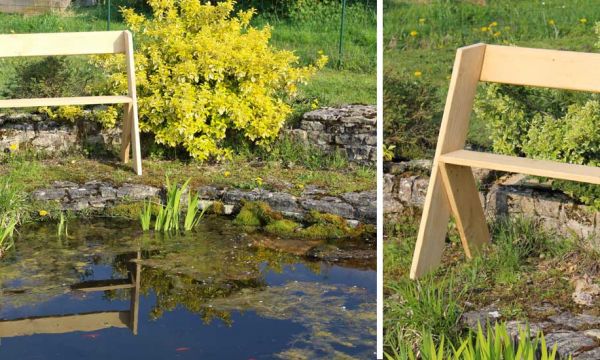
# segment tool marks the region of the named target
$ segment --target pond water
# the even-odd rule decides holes
[[[137,223],[93,220],[69,223],[67,236],[57,237],[55,224],[45,224],[22,227],[15,242],[16,248],[0,261],[0,359],[117,359],[121,358],[168,359],[258,359],[373,358],[376,344],[376,278],[374,261],[348,261],[342,264],[317,261],[291,253],[302,253],[314,243],[303,243],[242,231],[223,218],[206,218],[196,231],[187,235],[166,237],[162,235],[142,234]],[[360,242],[348,246],[362,248],[370,246]]]

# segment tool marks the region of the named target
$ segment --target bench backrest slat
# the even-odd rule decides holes
[[[0,35],[0,57],[42,56],[59,55],[80,55],[103,54],[125,53],[127,49],[124,31],[108,31],[106,32],[76,32],[33,34],[8,34]]]
[[[485,54],[480,77],[481,81],[562,89],[596,92],[600,92],[600,54],[528,48],[491,45],[485,45]]]

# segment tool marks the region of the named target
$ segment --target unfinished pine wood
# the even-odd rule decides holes
[[[439,160],[444,163],[458,165],[524,174],[593,184],[600,185],[600,167],[594,167],[544,160],[540,160],[472,151],[464,150],[459,150],[442,155]]]
[[[75,32],[53,33],[31,34],[8,34],[0,35],[0,57],[44,56],[59,55],[78,55],[105,54],[126,53],[126,46],[124,41],[125,31],[103,31],[101,32]]]
[[[131,141],[132,121],[132,104],[126,104],[124,108],[123,121],[121,137],[121,143],[120,158],[123,163],[129,163],[129,158],[131,145]]]
[[[416,279],[438,266],[442,256],[450,213],[450,209],[440,172],[437,159],[443,153],[464,148],[468,129],[469,120],[486,48],[485,44],[478,44],[458,49],[451,79],[442,122],[428,190],[425,202],[410,273],[411,279]]]
[[[124,35],[126,50],[126,62],[128,85],[128,95],[134,100],[131,105],[130,113],[131,129],[130,133],[131,133],[132,152],[133,168],[137,175],[142,175],[141,147],[140,145],[139,130],[138,115],[137,100],[136,85],[134,60],[133,41],[131,33],[127,31]]]
[[[486,45],[486,50],[480,81],[564,89],[587,91],[594,92],[600,92],[600,54],[516,47],[493,45]]]
[[[10,99],[0,100],[0,108],[19,108],[30,107],[53,106],[78,105],[88,105],[132,103],[133,99],[128,96],[87,96],[83,97],[72,97],[50,98],[40,98],[18,99]]]
[[[55,334],[79,331],[89,332],[111,327],[126,328],[129,326],[129,311],[114,311],[112,312],[98,312],[72,315],[41,317],[36,317],[12,320],[4,320],[0,321],[0,338],[21,336],[39,334]]]
[[[106,54],[125,53],[128,84],[128,96],[97,96],[23,99],[10,99],[0,100],[0,108],[15,108],[49,106],[82,105],[115,104],[126,104],[125,109],[121,154],[121,159],[126,163],[129,159],[129,153],[131,149],[133,160],[133,168],[137,175],[142,175],[141,151],[140,147],[135,76],[135,68],[133,56],[133,42],[131,33],[127,31],[110,31],[106,32],[51,33],[37,34],[18,34],[0,35],[0,57],[40,56],[61,55]]]
[[[542,160],[538,160],[464,150],[473,100],[478,81],[600,92],[600,54],[590,54],[560,51],[479,44],[459,49],[455,61],[430,180],[410,275],[414,280],[440,264],[450,211],[454,216],[466,254],[469,258],[491,239],[471,168],[474,167],[526,174],[594,184],[600,184],[600,168]]]
[[[440,163],[439,166],[449,203],[457,225],[463,247],[468,258],[472,258],[475,254],[479,253],[483,246],[490,242],[490,235],[476,183],[471,168],[466,166],[462,166]]]
[[[70,289],[74,290],[86,292],[94,292],[114,290],[125,289],[132,289],[135,285],[128,279],[112,279],[110,280],[93,280],[87,281],[72,285]]]

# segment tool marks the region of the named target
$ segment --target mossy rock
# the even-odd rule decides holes
[[[143,210],[146,203],[145,201],[138,201],[134,202],[119,203],[113,206],[108,207],[104,210],[104,214],[108,216],[117,217],[121,217],[129,219],[138,219]],[[155,217],[158,212],[160,205],[154,201],[152,204],[152,215]],[[158,201],[158,199],[155,200]]]
[[[249,226],[265,226],[274,221],[281,220],[283,219],[283,215],[279,212],[272,210],[270,206],[267,203],[258,201],[256,202],[243,201],[241,210],[234,220],[235,224]]]
[[[290,237],[297,237],[302,235],[302,226],[298,223],[291,220],[285,219],[277,220],[270,223],[263,229],[269,233],[281,236]]]
[[[235,218],[233,222],[234,224],[242,226],[261,226],[261,221],[259,217],[251,209],[244,206]]]
[[[210,212],[217,215],[221,215],[225,213],[225,207],[222,201],[214,201],[210,206]]]
[[[342,217],[338,215],[330,214],[326,213],[322,213],[315,210],[311,210],[308,214],[305,215],[305,221],[310,224],[327,224],[334,225],[341,229],[348,228],[347,221]]]

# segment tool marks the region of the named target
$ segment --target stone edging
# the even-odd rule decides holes
[[[317,188],[307,187],[301,196],[297,197],[291,194],[283,192],[273,192],[263,189],[243,190],[232,188],[218,188],[214,186],[204,186],[197,189],[202,200],[200,206],[208,206],[214,201],[221,201],[225,206],[225,213],[230,214],[238,211],[242,200],[267,202],[274,210],[280,211],[287,216],[300,219],[310,210],[315,210],[340,216],[355,224],[361,223],[374,224],[376,220],[376,191],[370,191],[345,193],[339,196],[332,196]],[[33,191],[30,195],[33,200],[40,201],[58,201],[62,210],[80,211],[88,209],[102,209],[128,201],[138,201],[162,195],[164,189],[142,184],[124,184],[118,187],[106,182],[92,181],[81,184],[65,181],[57,181],[50,187]]]
[[[594,242],[596,247],[600,248],[600,213],[587,206],[578,204],[565,195],[557,191],[553,191],[539,184],[529,183],[518,176],[497,180],[492,172],[479,170],[474,173],[477,180],[481,185],[480,199],[488,218],[493,219],[500,216],[520,214],[539,219],[544,226],[565,235],[575,234],[583,238],[591,238]],[[384,214],[389,217],[403,212],[409,208],[422,208],[425,198],[429,181],[430,161],[421,160],[395,164],[386,164],[388,173],[384,174]]]

